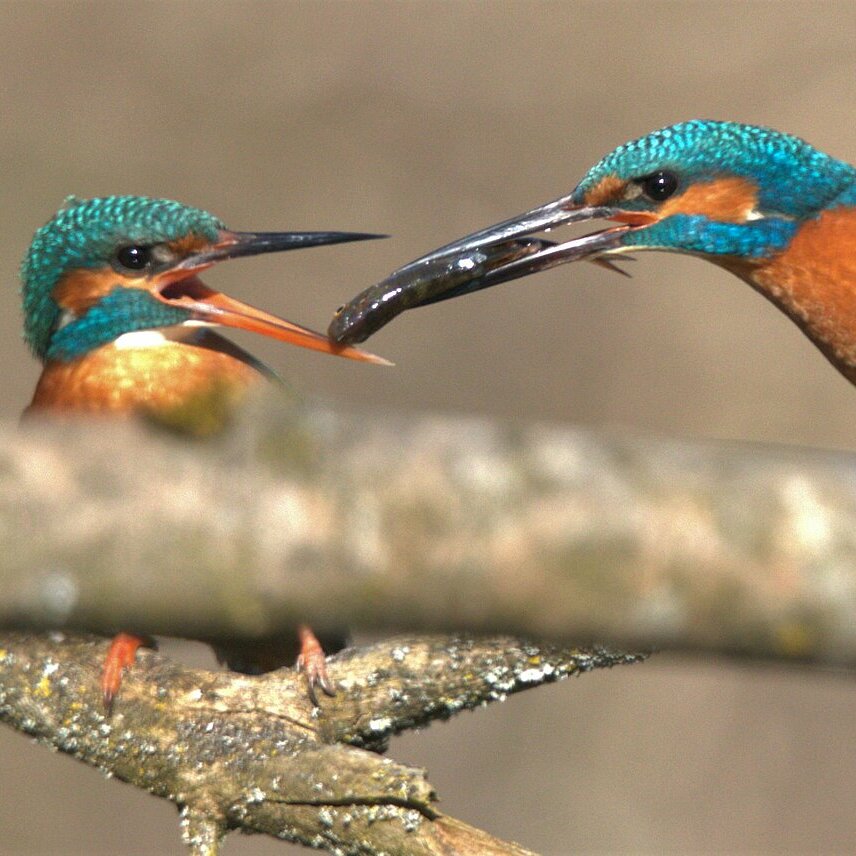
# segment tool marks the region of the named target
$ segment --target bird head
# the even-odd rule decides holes
[[[603,206],[621,211],[646,212],[653,222],[681,213],[740,224],[766,217],[798,219],[814,215],[855,178],[853,168],[818,151],[799,138],[763,127],[728,122],[693,120],[659,130],[617,147],[588,171],[571,195],[572,204],[578,208]]]
[[[589,170],[570,194],[446,245],[397,270],[383,282],[366,290],[339,311],[330,326],[329,337],[341,343],[361,342],[403,310],[472,292],[572,261],[589,260],[613,268],[613,257],[636,250],[661,250],[698,255],[727,266],[736,259],[748,265],[761,263],[786,248],[802,222],[815,216],[855,184],[856,169],[830,157],[795,137],[766,128],[728,122],[694,120],[668,127],[617,147]],[[597,219],[609,220],[619,225],[561,243],[533,237],[536,233]]]
[[[198,274],[223,259],[377,237],[372,235],[335,232],[256,233],[230,231],[211,213],[172,201],[135,196],[114,196],[90,199],[69,198],[64,208],[36,232],[21,267],[25,338],[36,356],[43,360],[70,361],[127,333],[189,324],[242,328],[304,347],[368,361],[383,361],[357,349],[334,346],[326,337],[212,290],[198,278]]]

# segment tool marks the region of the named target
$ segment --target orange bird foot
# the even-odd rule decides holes
[[[121,686],[124,669],[134,664],[138,648],[142,646],[153,646],[153,640],[124,633],[119,633],[112,640],[104,661],[101,678],[101,688],[104,705],[108,714],[112,712],[113,702]]]
[[[319,641],[311,629],[305,625],[301,625],[297,628],[301,647],[296,666],[297,670],[307,676],[309,698],[314,706],[319,707],[315,687],[320,687],[324,694],[333,698],[337,692],[327,673],[325,653]]]

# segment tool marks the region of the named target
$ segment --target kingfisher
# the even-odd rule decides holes
[[[692,120],[666,127],[617,147],[587,171],[572,193],[441,247],[400,268],[338,310],[327,332],[336,343],[360,343],[403,310],[466,294],[572,261],[587,260],[619,271],[614,260],[634,251],[655,250],[699,256],[738,276],[788,315],[845,377],[856,384],[856,168],[821,152],[800,138],[765,127],[724,121]],[[618,225],[560,243],[534,236],[539,232],[601,218]]]
[[[227,229],[215,215],[174,201],[137,196],[110,196],[86,199],[70,197],[62,209],[36,232],[21,266],[25,340],[44,366],[26,414],[144,415],[172,423],[177,412],[196,414],[177,423],[190,433],[206,435],[222,427],[252,386],[276,376],[260,362],[216,331],[217,327],[244,329],[299,346],[371,363],[389,363],[381,358],[352,347],[335,345],[325,336],[211,289],[198,276],[220,260],[384,236],[341,232],[240,232]],[[149,640],[127,632],[114,637],[103,667],[101,690],[108,711],[120,687],[123,670],[133,664],[138,647]],[[321,645],[308,626],[299,627],[300,667],[308,676],[310,696],[315,702],[315,686],[332,695]],[[266,671],[285,662],[269,663],[270,644],[249,664],[246,647],[232,655],[226,645],[215,649],[223,662],[239,671]],[[214,418],[205,412],[216,404]]]

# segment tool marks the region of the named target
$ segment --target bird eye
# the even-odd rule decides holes
[[[658,171],[639,180],[644,194],[654,201],[660,202],[672,196],[678,187],[678,181],[677,177],[674,173],[667,171]]]
[[[121,267],[126,269],[135,271],[144,269],[148,266],[151,260],[151,248],[137,245],[121,247],[116,253],[116,260]]]

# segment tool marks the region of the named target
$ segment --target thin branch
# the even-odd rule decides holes
[[[198,445],[106,424],[0,433],[1,626],[85,628],[109,633],[120,627],[151,634],[245,637],[292,631],[305,619],[314,627],[505,632],[548,638],[711,651],[856,663],[856,467],[850,457],[789,448],[596,437],[583,431],[494,425],[478,420],[350,415],[319,409],[260,408],[224,440]]]
[[[287,668],[258,678],[188,669],[147,650],[140,653],[138,664],[128,672],[112,716],[105,716],[99,696],[97,678],[105,650],[105,641],[90,636],[41,635],[8,632],[0,636],[0,720],[121,779],[176,803],[181,809],[183,836],[194,854],[215,854],[226,830],[238,828],[345,853],[490,854],[521,856],[528,852],[438,812],[435,793],[422,772],[377,755],[391,735],[568,675],[640,659],[599,649],[584,650],[524,644],[506,637],[480,640],[457,637],[404,637],[334,656],[328,666],[338,691],[335,699],[324,699],[322,711],[311,708],[302,678]]]

